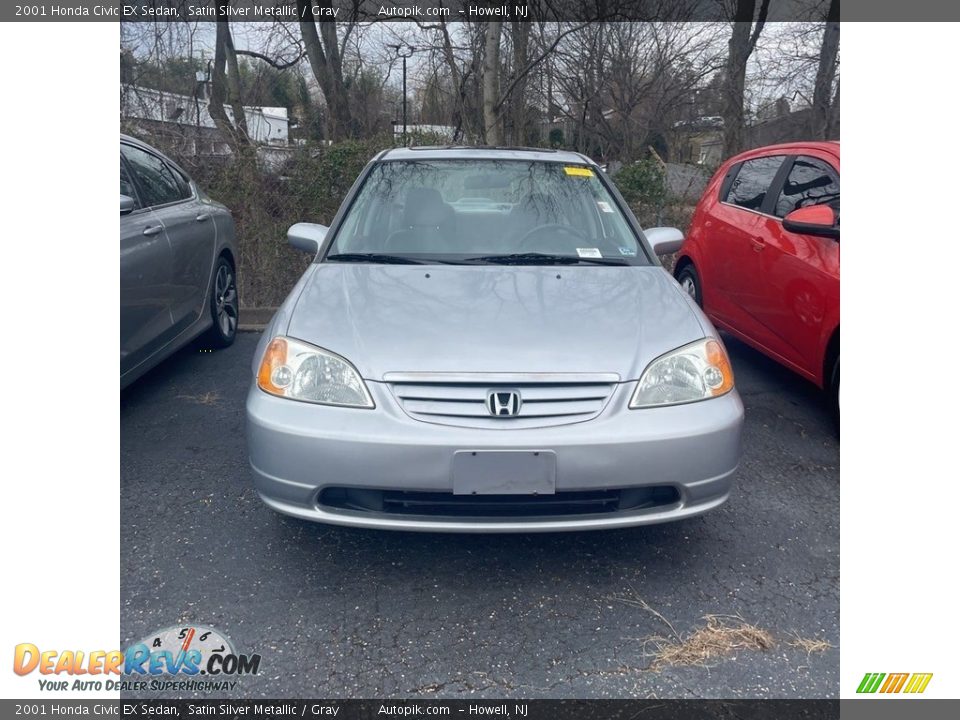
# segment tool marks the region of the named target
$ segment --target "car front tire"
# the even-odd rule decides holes
[[[681,269],[676,278],[682,289],[695,301],[698,306],[702,308],[702,297],[701,286],[698,273],[693,265],[689,263]]]

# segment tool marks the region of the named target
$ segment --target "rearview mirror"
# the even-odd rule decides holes
[[[133,211],[135,207],[135,200],[131,197],[121,194],[120,197],[120,214],[122,215],[127,214]]]
[[[787,214],[782,221],[785,229],[791,232],[840,240],[840,232],[836,214],[833,208],[828,205],[812,205],[797,209]]]
[[[287,234],[287,240],[291,247],[313,254],[317,254],[328,230],[327,226],[311,223],[297,223],[289,228]]]
[[[666,255],[675,253],[679,251],[683,243],[684,237],[682,232],[678,229],[670,227],[658,227],[644,230],[644,234],[651,245],[656,255]]]

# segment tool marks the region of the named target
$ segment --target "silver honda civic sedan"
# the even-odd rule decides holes
[[[384,151],[367,165],[329,227],[302,222],[289,228],[289,243],[316,256],[268,326],[257,348],[246,408],[249,454],[256,489],[267,505],[281,513],[326,523],[397,530],[492,532],[557,531],[614,528],[679,520],[715,509],[727,499],[739,459],[743,408],[724,346],[710,322],[658,262],[657,255],[678,249],[682,233],[669,227],[643,231],[614,186],[594,162],[577,153],[540,150],[477,148],[407,148]]]

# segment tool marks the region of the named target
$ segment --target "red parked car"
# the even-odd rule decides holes
[[[840,353],[840,249],[839,244],[840,142],[806,142],[771,146],[742,153],[725,162],[712,179],[698,205],[675,266],[675,278],[705,311],[713,323],[827,390],[839,411]]]

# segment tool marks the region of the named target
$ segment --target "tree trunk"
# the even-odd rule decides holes
[[[744,91],[747,62],[756,45],[765,22],[770,0],[762,0],[756,24],[751,34],[757,0],[737,0],[732,34],[728,44],[729,48],[725,71],[723,121],[724,119],[724,153],[727,158],[744,149]]]
[[[242,100],[242,91],[240,83],[240,75],[237,57],[226,19],[221,24],[226,30],[225,37],[226,55],[227,80],[231,110],[233,115],[233,121],[241,136],[249,142],[249,137],[245,113]]]
[[[819,57],[819,63],[814,87],[811,130],[813,139],[830,139],[831,113],[831,101],[836,69],[836,60],[839,48],[840,25],[839,20],[839,0],[831,0],[827,21],[825,25]]]
[[[440,19],[440,26],[443,42],[443,55],[447,68],[450,73],[453,85],[453,97],[454,107],[452,120],[455,129],[453,139],[455,143],[461,141],[466,133],[469,137],[474,128],[470,125],[468,115],[466,111],[466,96],[465,79],[459,68],[454,54],[452,41],[445,21]]]
[[[237,59],[232,40],[226,9],[230,0],[226,0],[220,7],[216,25],[215,53],[211,83],[211,89],[208,111],[216,126],[236,154],[245,155],[251,148],[241,96]],[[228,101],[231,107],[232,118],[226,113],[225,106]]]
[[[513,43],[513,71],[517,78],[510,99],[512,126],[512,143],[517,146],[523,146],[527,144],[527,116],[526,95],[528,52],[530,28],[530,22],[514,21],[510,24]]]
[[[839,140],[840,124],[840,84],[838,80],[836,87],[833,102],[830,109],[826,134],[826,139],[834,139]]]
[[[744,91],[746,64],[749,56],[748,47],[751,26],[752,22],[735,22],[730,40],[727,60],[724,93],[724,156],[729,157],[738,153],[743,148],[744,116]]]
[[[499,101],[500,39],[502,22],[487,22],[485,29],[484,57],[482,71],[482,100],[485,140],[487,145],[496,146],[503,144],[502,127],[497,111],[497,106]]]
[[[327,108],[328,138],[335,141],[356,135],[356,124],[352,115],[344,82],[335,21],[325,21],[316,23],[311,19],[299,21],[302,39],[311,70],[323,93]],[[317,0],[297,0],[298,13],[301,18],[312,18],[312,8],[318,4]],[[324,0],[323,6],[329,6],[329,0]],[[319,23],[320,29],[319,35],[317,29]]]

